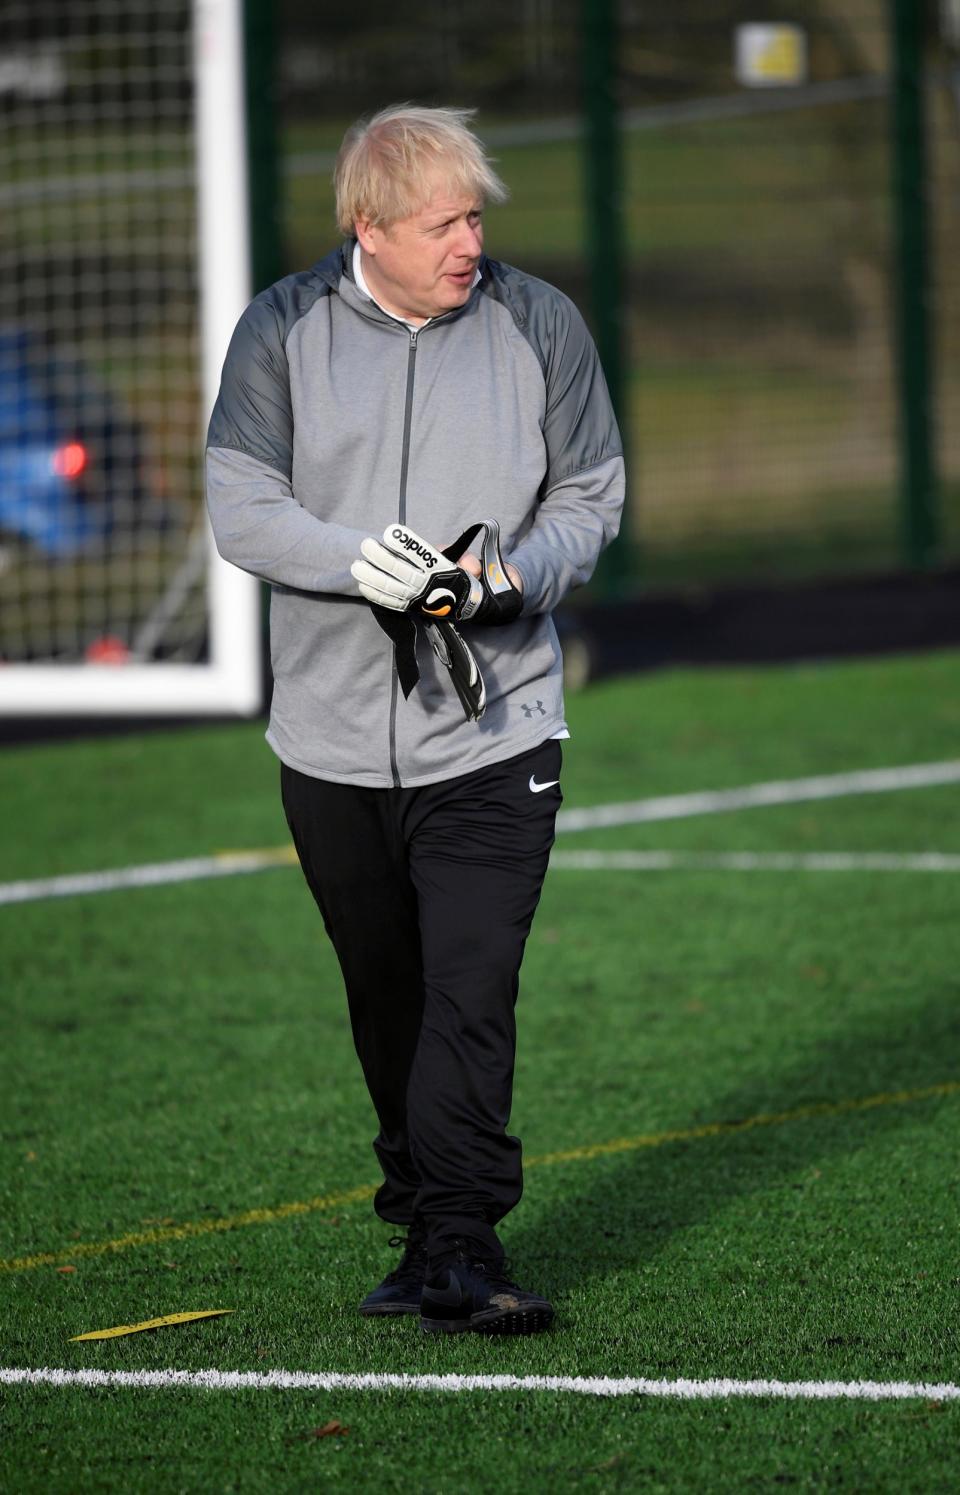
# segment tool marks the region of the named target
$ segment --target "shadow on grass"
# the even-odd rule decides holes
[[[960,1107],[960,1098],[929,1099],[758,1127],[717,1137],[655,1146],[591,1161],[564,1163],[564,1192],[536,1217],[505,1228],[508,1252],[523,1271],[533,1268],[542,1287],[559,1294],[655,1258],[675,1233],[706,1223],[738,1197],[758,1196],[791,1178],[895,1131],[941,1105]],[[691,1124],[741,1121],[757,1115],[935,1085],[955,1078],[960,1041],[960,1006],[954,984],[919,1011],[914,1007],[897,1027],[885,1020],[814,1047],[807,1058],[775,1078],[770,1075],[718,1097],[710,1115],[691,1116]],[[778,1097],[775,1108],[769,1103],[772,1089]]]

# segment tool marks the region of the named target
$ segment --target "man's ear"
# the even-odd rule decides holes
[[[364,252],[375,255],[377,251],[377,231],[368,218],[362,218],[358,217],[355,221],[354,228],[357,239]]]

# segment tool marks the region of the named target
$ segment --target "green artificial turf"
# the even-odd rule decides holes
[[[958,1382],[956,1318],[960,1092],[919,1093],[960,1080],[960,936],[956,873],[551,872],[524,964],[514,1119],[529,1159],[524,1200],[502,1230],[519,1278],[551,1294],[559,1314],[553,1332],[525,1340],[425,1339],[415,1322],[367,1323],[354,1306],[393,1256],[366,1199],[284,1214],[281,1207],[374,1185],[373,1118],[354,1059],[338,972],[299,872],[294,867],[248,876],[0,907],[5,1012],[0,1257],[56,1256],[56,1263],[0,1272],[4,1365],[25,1367],[422,1372]],[[0,1389],[0,1484],[22,1490],[343,1489],[426,1491],[799,1489],[948,1490],[960,1481],[957,1404],[600,1399],[541,1392],[144,1391],[25,1387]],[[948,653],[825,667],[674,673],[606,683],[571,699],[564,783],[568,807],[958,757],[960,655]],[[5,750],[0,760],[6,836],[0,881],[283,843],[274,763],[257,723]],[[717,814],[561,837],[561,846],[687,849],[960,851],[955,786]],[[72,1334],[180,1311],[222,1307],[232,1316],[99,1343],[69,1343]],[[702,1135],[563,1159],[556,1154],[701,1128]],[[234,1228],[176,1237],[177,1226],[234,1221]],[[310,1432],[334,1419],[350,1431],[318,1440]],[[135,1233],[144,1243],[84,1253]],[[256,1208],[274,1213],[265,1223],[241,1223]]]

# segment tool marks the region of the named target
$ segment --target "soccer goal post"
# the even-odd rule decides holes
[[[219,559],[206,520],[202,488],[202,443],[231,332],[251,294],[241,0],[79,0],[38,13],[30,0],[11,0],[4,25],[11,39],[0,67],[0,560],[0,716],[254,715],[262,703],[260,583]]]

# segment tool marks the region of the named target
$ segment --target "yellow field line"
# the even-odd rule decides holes
[[[253,1225],[267,1224],[294,1216],[317,1211],[326,1211],[374,1197],[376,1186],[365,1186],[355,1189],[267,1208],[249,1210],[233,1216],[190,1222],[131,1233],[106,1241],[79,1243],[67,1249],[18,1258],[0,1260],[0,1272],[22,1271],[48,1265],[55,1265],[140,1247],[185,1240]]]
[[[710,1123],[691,1128],[623,1138],[527,1159],[526,1166],[546,1165],[591,1159],[602,1156],[680,1142],[692,1141],[734,1134],[755,1128],[780,1125],[793,1121],[828,1117],[894,1105],[900,1105],[927,1099],[950,1096],[960,1092],[960,1080],[915,1089],[881,1093],[874,1096],[813,1104],[778,1113],[762,1113],[739,1121]]]
[[[879,1093],[873,1096],[812,1104],[777,1113],[762,1113],[739,1121],[710,1123],[694,1127],[639,1135],[527,1158],[526,1167],[550,1166],[660,1146],[732,1135],[756,1128],[782,1125],[790,1122],[829,1117],[956,1095],[960,1090],[960,1080],[913,1089]],[[189,1239],[256,1225],[269,1224],[298,1215],[329,1211],[374,1197],[376,1185],[368,1185],[303,1201],[296,1201],[269,1208],[254,1209],[226,1217],[183,1223],[132,1233],[106,1241],[79,1243],[62,1250],[9,1259],[0,1259],[0,1273],[21,1271],[73,1262],[135,1248]]]

